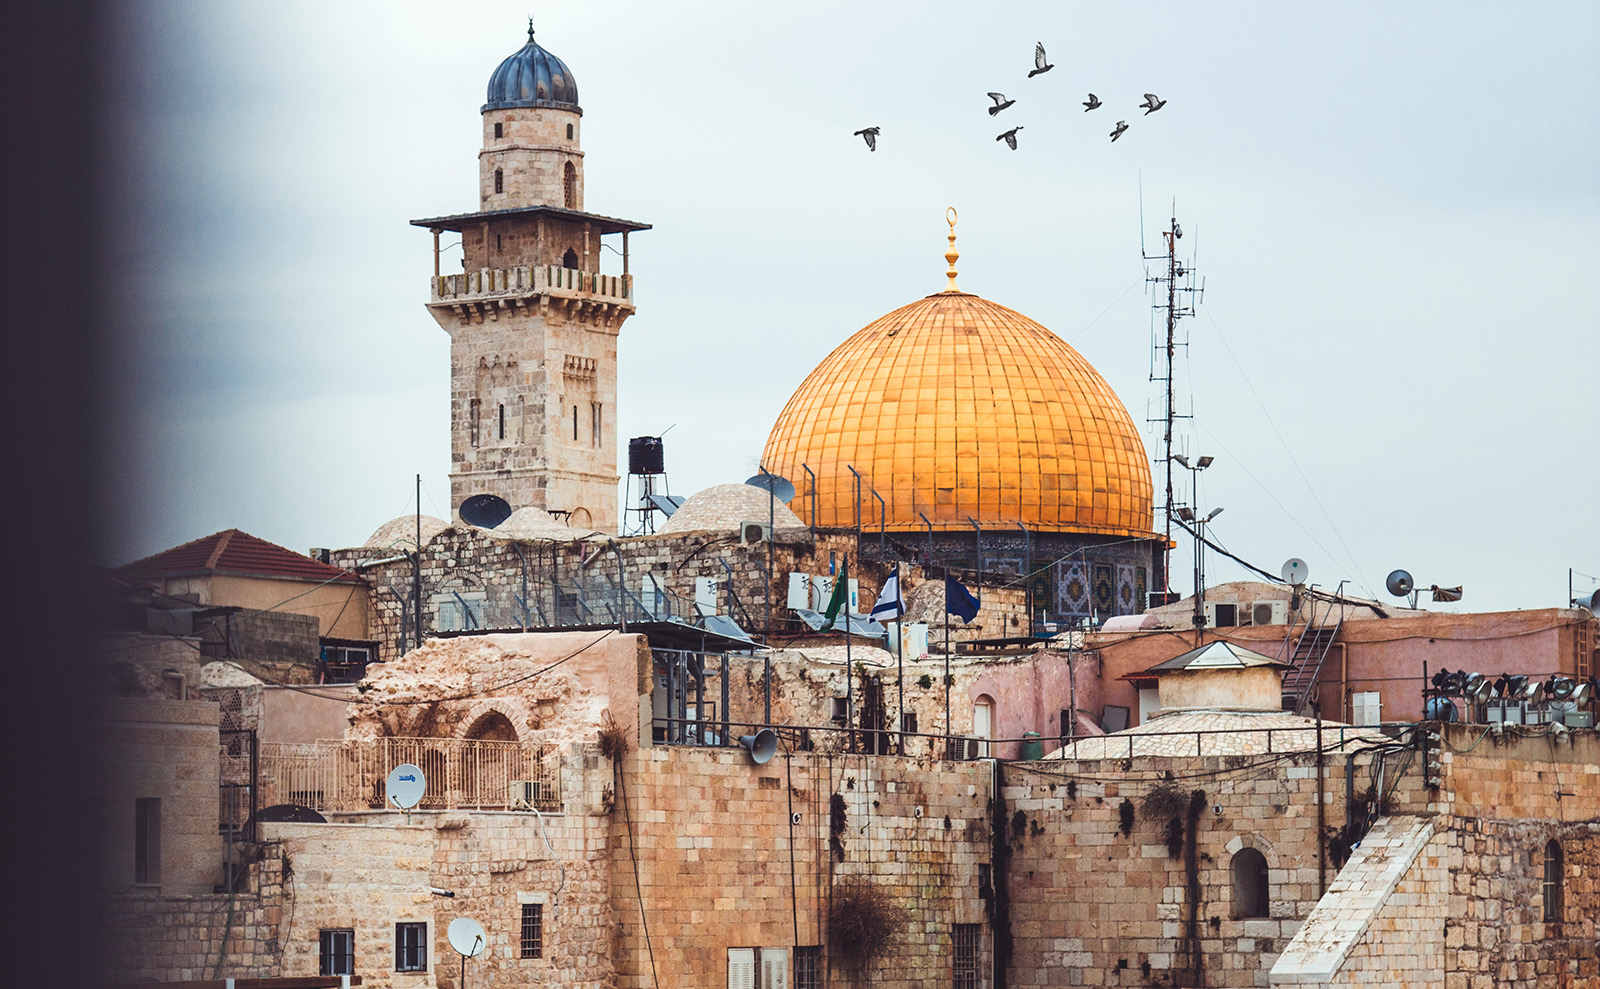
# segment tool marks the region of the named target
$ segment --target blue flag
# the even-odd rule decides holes
[[[954,578],[946,577],[946,612],[960,617],[964,623],[972,621],[976,616],[980,608],[980,601],[962,584]]]

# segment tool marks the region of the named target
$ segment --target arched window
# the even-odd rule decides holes
[[[494,189],[495,193],[503,193],[504,189],[503,174],[503,170],[497,168],[494,175]]]
[[[574,250],[569,249],[564,253],[562,264],[564,268],[573,269],[577,269],[579,265],[578,260],[578,256]]]
[[[1233,903],[1232,916],[1236,919],[1269,917],[1269,898],[1268,865],[1261,852],[1253,848],[1245,847],[1234,854],[1231,867],[1233,891]]]
[[[574,125],[570,123],[566,125],[566,135],[569,140],[574,139]]]
[[[1552,839],[1545,845],[1545,855],[1543,881],[1543,919],[1545,923],[1561,923],[1563,918],[1564,853],[1559,841]]]
[[[497,711],[490,711],[479,717],[467,730],[465,737],[471,740],[514,742],[518,740],[514,726],[505,715]]]
[[[577,209],[577,180],[576,169],[572,162],[567,161],[564,168],[564,197],[566,209]]]
[[[990,754],[988,740],[993,737],[993,700],[987,695],[983,695],[974,701],[972,725],[972,734],[978,741],[978,758],[988,758]]]

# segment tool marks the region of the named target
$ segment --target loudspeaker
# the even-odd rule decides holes
[[[1580,595],[1572,599],[1571,603],[1575,606],[1585,608],[1593,613],[1600,614],[1600,590],[1597,590],[1587,595]]]
[[[763,728],[753,735],[740,736],[739,740],[748,750],[751,760],[758,765],[763,765],[769,762],[776,752],[778,744],[778,739],[775,733],[770,729]]]

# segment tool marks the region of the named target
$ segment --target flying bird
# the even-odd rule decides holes
[[[880,130],[878,126],[873,126],[854,132],[855,135],[863,137],[870,151],[876,151],[876,140]]]
[[[1007,99],[1002,93],[990,92],[987,95],[997,104],[987,110],[992,116],[1014,104],[1015,100]]]
[[[1145,101],[1140,105],[1146,109],[1146,115],[1160,109],[1167,101],[1161,99],[1154,94],[1147,93],[1145,96]]]
[[[1128,128],[1128,124],[1124,121],[1118,121],[1116,127],[1110,134],[1111,139],[1114,143]]]
[[[997,136],[996,141],[1004,140],[1012,151],[1017,148],[1016,133],[1024,127],[1020,126],[1012,128],[1012,129]]]
[[[1098,108],[1102,105],[1101,101],[1094,93],[1088,93],[1089,98],[1088,101],[1084,102],[1085,112]]]
[[[1038,74],[1048,71],[1054,67],[1053,64],[1048,63],[1044,46],[1040,43],[1036,43],[1035,58],[1035,68],[1027,74],[1030,78]]]

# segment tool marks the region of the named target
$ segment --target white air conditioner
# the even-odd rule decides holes
[[[1255,601],[1251,607],[1251,625],[1281,625],[1287,623],[1288,603],[1281,600]]]
[[[1239,606],[1235,603],[1205,603],[1205,627],[1218,628],[1236,627],[1240,625],[1239,616]]]
[[[811,605],[810,592],[810,578],[808,574],[791,572],[789,576],[786,604],[790,609],[810,609]]]
[[[536,807],[542,794],[542,781],[534,780],[512,781],[509,786],[509,803],[511,808],[515,810],[530,810]]]
[[[754,521],[742,521],[739,527],[741,545],[755,545],[768,541],[770,537],[770,528],[766,523]]]

